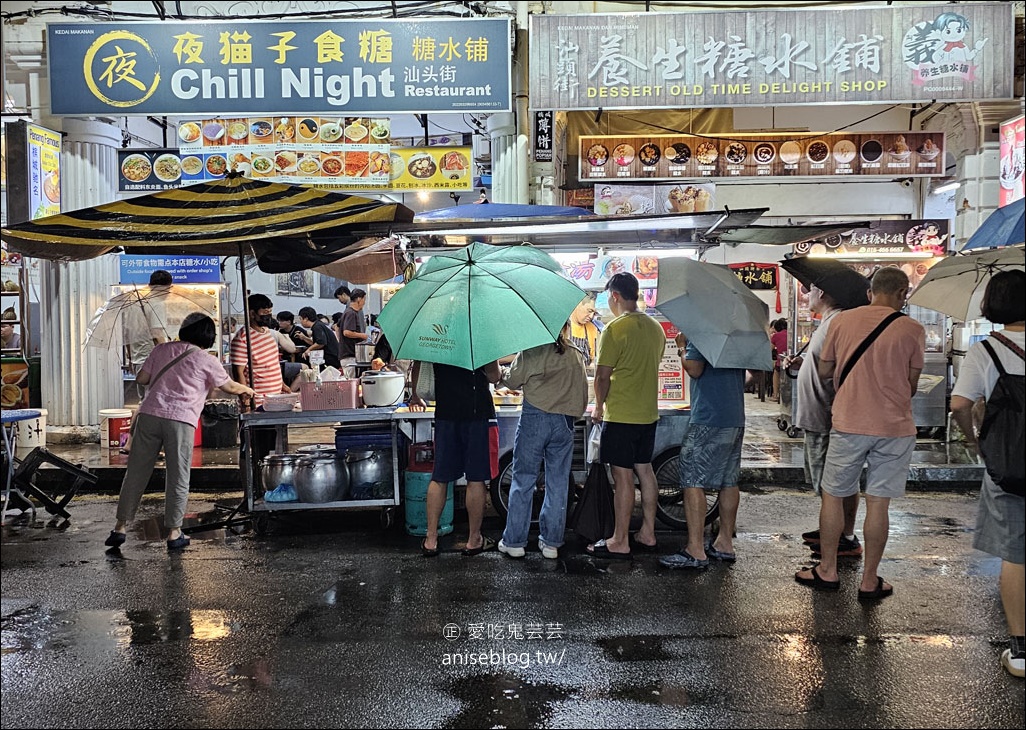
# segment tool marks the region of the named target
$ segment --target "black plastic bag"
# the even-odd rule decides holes
[[[612,488],[604,464],[594,461],[590,466],[582,495],[571,516],[570,523],[576,534],[590,543],[607,538],[613,534],[615,519]]]

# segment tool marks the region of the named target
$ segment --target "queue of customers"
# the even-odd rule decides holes
[[[545,559],[557,559],[564,539],[575,420],[588,409],[588,363],[594,367],[595,402],[589,418],[602,428],[600,459],[613,472],[615,524],[610,534],[586,547],[586,553],[603,560],[631,560],[636,553],[656,553],[655,516],[659,494],[652,462],[658,416],[658,376],[666,339],[661,325],[638,306],[639,284],[633,274],[619,273],[606,286],[613,318],[593,340],[586,326],[594,315],[594,302],[587,298],[553,343],[522,351],[505,368],[496,360],[473,371],[435,363],[435,460],[427,497],[427,530],[420,553],[429,559],[440,555],[438,529],[449,483],[465,477],[469,535],[462,553],[471,557],[496,548],[511,559],[525,558],[538,473],[543,470],[546,487],[540,518],[539,551]],[[924,363],[925,329],[902,312],[909,290],[909,277],[898,267],[883,267],[872,277],[866,303],[845,309],[814,285],[810,290],[810,308],[822,318],[802,356],[781,361],[782,371],[796,377],[799,396],[795,424],[805,431],[805,476],[820,499],[818,527],[801,535],[813,552],[813,561],[793,574],[796,583],[817,591],[840,591],[839,558],[863,559],[856,598],[867,604],[894,596],[895,586],[878,572],[888,540],[890,501],[904,496],[916,435],[911,404]],[[680,478],[688,530],[686,542],[658,562],[668,569],[697,570],[739,559],[734,542],[740,495],[738,483],[745,426],[745,370],[713,366],[683,334],[677,336],[678,354],[690,381],[691,414],[680,448]],[[336,336],[310,306],[299,310],[299,326],[289,312],[280,312],[274,330],[271,299],[258,293],[248,297],[251,325],[231,340],[231,381],[211,367],[187,366],[201,376],[196,393],[215,386],[262,401],[265,396],[288,391],[279,352],[303,341],[306,353],[320,349],[343,366],[351,356],[345,344],[366,339],[362,289],[349,293]],[[196,424],[195,408],[169,407],[153,384],[181,388],[183,360],[205,346],[213,323],[191,318],[179,338],[197,347],[158,346],[140,370],[152,391],[139,409],[158,420],[144,421],[145,449],[133,450],[109,546],[119,548],[141,494],[139,486],[161,447],[169,452],[167,506],[170,550],[189,544],[179,527],[188,485],[188,460],[180,456]],[[980,306],[984,317],[1005,329],[971,348],[952,394],[952,412],[975,449],[978,404],[989,399],[1001,372],[1023,375],[1026,273],[1011,270],[993,275]],[[984,478],[974,546],[1002,559],[999,588],[1011,637],[1001,664],[1016,677],[1024,674],[1024,499],[997,486],[989,475]],[[490,386],[499,383],[523,392],[523,407],[515,438],[507,524],[498,542],[482,533],[487,483],[498,475],[497,430]],[[719,529],[706,536],[706,492],[719,494]],[[416,390],[421,363],[414,363],[409,409],[420,412],[427,406]],[[642,523],[634,535],[628,530],[635,505],[635,475],[641,490]],[[865,466],[863,542],[855,535],[861,476]],[[265,439],[254,433],[254,464],[273,447],[273,428]],[[179,466],[171,470],[171,452]]]

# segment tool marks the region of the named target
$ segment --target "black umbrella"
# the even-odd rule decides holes
[[[864,277],[843,263],[832,259],[803,257],[781,260],[781,266],[807,288],[815,286],[829,296],[841,309],[849,309],[869,303],[868,292],[871,283]]]

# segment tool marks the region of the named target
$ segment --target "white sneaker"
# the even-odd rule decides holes
[[[501,539],[500,540],[497,547],[498,551],[506,555],[511,558],[517,559],[525,557],[525,549],[522,547],[507,547]]]
[[[1013,657],[1010,649],[1005,649],[1002,653],[1001,658],[1001,662],[1004,668],[1012,675],[1018,677],[1024,677],[1026,674],[1026,660],[1023,656]]]
[[[539,549],[544,558],[554,560],[558,558],[558,548],[547,545],[543,540],[539,539],[538,544]]]

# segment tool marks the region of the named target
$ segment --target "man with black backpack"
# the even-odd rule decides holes
[[[796,572],[795,581],[817,590],[837,591],[841,587],[837,569],[837,552],[844,522],[843,507],[844,498],[859,494],[859,481],[864,463],[868,465],[866,485],[866,516],[863,528],[864,548],[864,569],[857,597],[861,601],[877,601],[893,594],[893,587],[877,574],[888,536],[890,499],[904,496],[916,435],[911,403],[924,362],[925,327],[899,311],[904,307],[909,287],[908,276],[898,267],[883,267],[871,279],[871,304],[836,314],[824,343],[817,369],[821,378],[833,378],[835,389],[829,446],[821,483],[822,497],[820,518],[821,562]]]
[[[999,587],[1010,636],[1009,647],[1002,652],[1001,663],[1010,674],[1022,678],[1026,672],[1026,650],[1024,646],[1026,591],[1024,576],[1024,463],[1025,459],[1023,399],[1026,374],[1024,351],[1026,344],[1026,273],[1017,270],[997,273],[989,280],[981,305],[982,315],[993,323],[1005,325],[1004,329],[973,345],[967,352],[951,395],[952,415],[965,434],[970,449],[980,448],[986,468],[983,481],[973,547],[1002,559]],[[986,408],[977,439],[972,416],[973,405],[980,399],[986,399]]]

